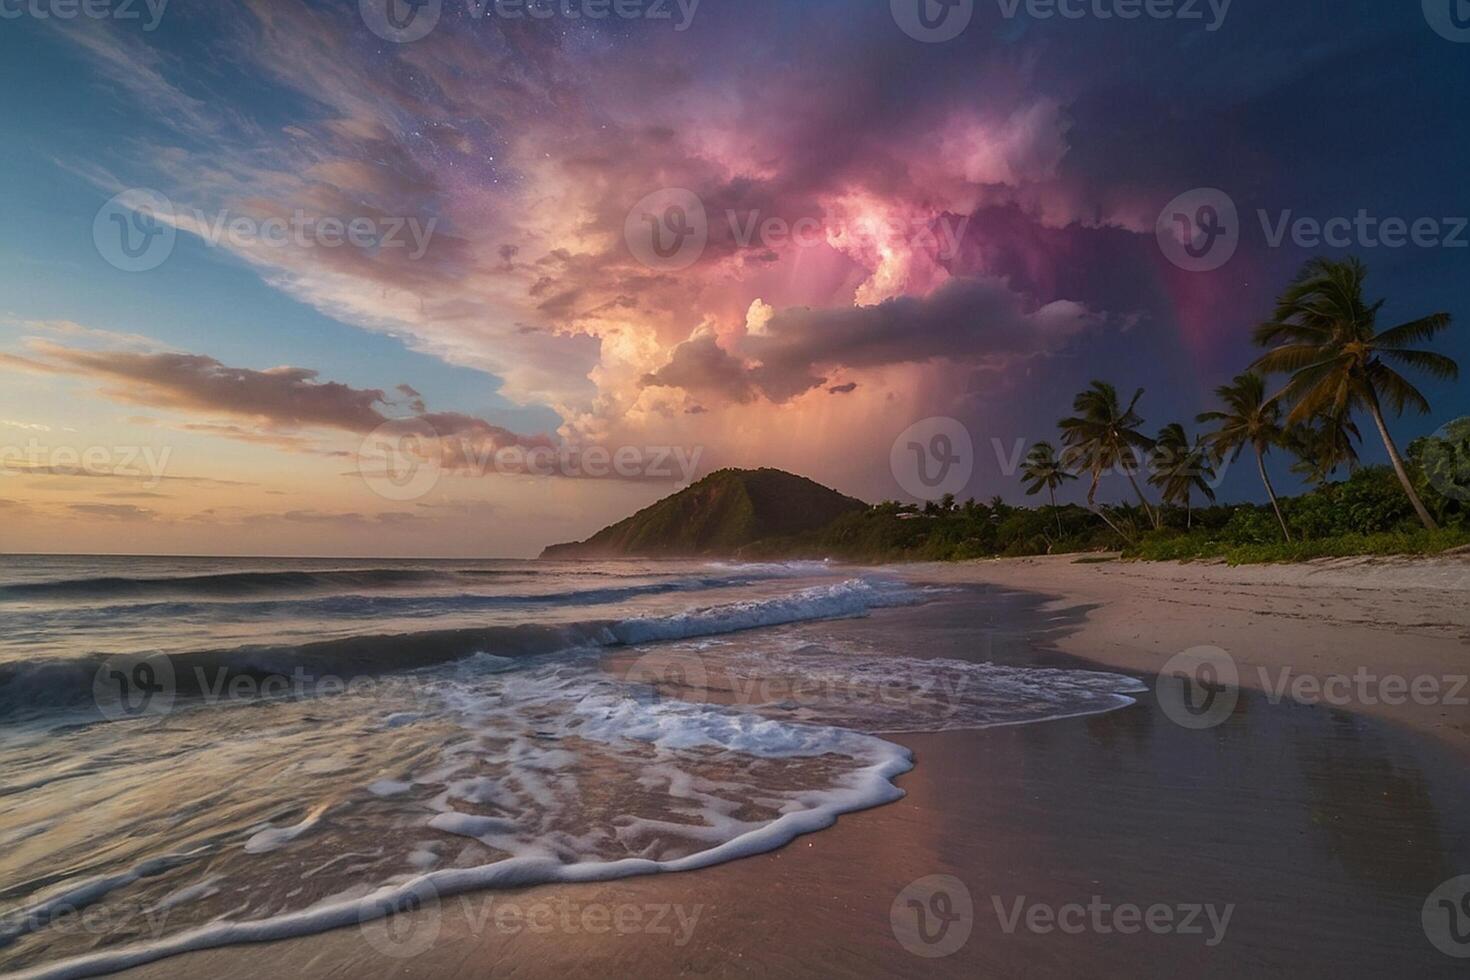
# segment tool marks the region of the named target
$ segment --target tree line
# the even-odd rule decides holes
[[[1068,481],[1088,479],[1087,507],[1127,542],[1136,537],[1133,529],[1097,501],[1100,480],[1111,471],[1126,475],[1147,524],[1157,531],[1164,527],[1163,505],[1182,507],[1192,528],[1195,495],[1214,503],[1217,467],[1250,449],[1282,537],[1289,544],[1293,535],[1267,467],[1267,457],[1277,449],[1295,456],[1294,471],[1320,487],[1342,468],[1357,469],[1362,438],[1357,419],[1367,417],[1382,440],[1393,470],[1414,513],[1427,531],[1438,531],[1438,523],[1424,503],[1389,427],[1387,413],[1431,412],[1427,397],[1402,373],[1406,370],[1455,381],[1460,371],[1453,358],[1421,348],[1452,324],[1451,314],[1441,311],[1384,329],[1378,323],[1384,300],[1365,300],[1366,266],[1356,258],[1337,260],[1320,258],[1309,261],[1278,299],[1271,318],[1254,328],[1253,341],[1265,351],[1242,373],[1215,391],[1220,406],[1199,414],[1194,421],[1205,429],[1191,438],[1182,423],[1170,423],[1150,437],[1137,407],[1145,392],[1140,387],[1125,405],[1114,386],[1098,379],[1074,398],[1072,415],[1059,421],[1061,452],[1049,441],[1034,445],[1020,470],[1029,496],[1047,491],[1062,531],[1055,493]],[[1137,477],[1147,468],[1146,482],[1159,494],[1159,506],[1149,499]]]

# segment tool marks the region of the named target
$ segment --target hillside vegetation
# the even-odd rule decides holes
[[[727,469],[716,472],[681,491],[601,531],[586,541],[547,547],[542,558],[671,557],[733,556],[757,541],[807,533],[828,526],[844,515],[867,510],[867,504],[802,477],[773,468],[754,470]]]

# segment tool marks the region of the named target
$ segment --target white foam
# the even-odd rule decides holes
[[[825,619],[860,616],[874,608],[917,602],[920,592],[895,581],[858,578],[831,585],[814,587],[779,597],[728,604],[690,611],[670,616],[626,620],[612,627],[612,633],[623,644],[637,644],[723,634],[762,627]]]
[[[683,645],[733,679],[764,673],[812,680],[844,696],[812,700],[798,695],[775,705],[751,696],[738,708],[671,700],[649,687],[605,675],[593,657],[520,660],[509,670],[485,654],[444,668],[433,697],[419,696],[412,710],[371,716],[425,719],[392,735],[421,753],[392,765],[380,759],[350,787],[365,787],[380,803],[355,790],[330,805],[387,808],[410,833],[383,836],[384,861],[348,865],[342,853],[313,869],[332,896],[299,910],[254,900],[238,880],[194,884],[169,894],[180,902],[201,900],[221,884],[243,894],[241,906],[186,931],[32,968],[21,977],[68,978],[118,971],[191,950],[307,935],[386,916],[415,896],[692,870],[780,847],[800,835],[828,827],[841,814],[890,802],[904,795],[893,780],[914,765],[909,751],[870,732],[1011,724],[1103,711],[1131,702],[1126,693],[1143,687],[1117,675],[1004,667],[831,649],[703,638]],[[920,594],[902,585],[870,577],[799,591],[782,597],[690,611],[679,616],[619,623],[607,639],[620,643],[721,636],[734,630],[864,613],[879,606],[916,601]],[[324,802],[291,827],[257,826],[243,848],[248,855],[278,852],[260,866],[272,872],[332,846],[308,834],[327,809]],[[865,686],[909,692],[900,707],[847,704],[844,695]],[[626,780],[627,792],[584,791],[581,778]],[[148,868],[96,884],[102,893],[134,883]],[[494,815],[459,811],[456,806],[492,808]],[[432,831],[459,839],[424,840]]]
[[[318,822],[323,811],[319,809],[297,824],[286,827],[268,827],[256,833],[248,839],[244,846],[245,852],[251,854],[262,854],[279,849],[313,828]]]
[[[496,780],[484,777],[453,781],[449,786],[449,794],[452,798],[464,800],[468,802],[483,805],[495,803],[503,799],[505,794]]]
[[[407,792],[412,788],[413,783],[385,778],[371,783],[367,788],[370,793],[381,798],[397,796]]]
[[[219,893],[218,882],[222,879],[218,876],[209,876],[199,883],[179,889],[166,896],[148,911],[155,912],[164,911],[209,897]]]
[[[515,832],[516,827],[515,822],[499,818],[479,816],[452,811],[447,811],[436,815],[428,821],[428,826],[432,829],[476,839],[481,839]]]
[[[400,884],[379,888],[364,896],[329,900],[300,911],[251,922],[217,922],[154,942],[97,953],[16,974],[28,980],[65,980],[121,971],[185,952],[236,944],[294,938],[385,917],[401,906],[428,893],[441,898],[468,891],[558,883],[596,882],[656,873],[694,870],[779,848],[800,835],[829,827],[840,814],[889,802],[904,795],[891,781],[913,767],[911,754],[902,747],[871,739],[876,758],[842,785],[826,794],[822,806],[783,815],[778,819],[714,847],[680,859],[664,861],[635,858],[567,864],[545,857],[517,857],[474,868],[452,868],[429,872]]]

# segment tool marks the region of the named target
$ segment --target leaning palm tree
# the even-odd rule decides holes
[[[1292,406],[1287,420],[1290,425],[1323,415],[1348,416],[1354,409],[1365,409],[1373,419],[1404,490],[1425,528],[1438,529],[1414,487],[1402,457],[1386,425],[1382,404],[1386,400],[1399,415],[1409,406],[1426,415],[1431,410],[1427,399],[1393,365],[1414,368],[1444,380],[1458,379],[1458,365],[1450,357],[1406,345],[1430,340],[1452,322],[1449,313],[1436,313],[1380,331],[1376,321],[1384,301],[1368,303],[1362,294],[1367,268],[1356,257],[1341,261],[1320,258],[1309,261],[1278,301],[1273,320],[1256,327],[1255,342],[1271,349],[1256,362],[1255,369],[1292,375],[1277,397]]]
[[[1059,538],[1064,534],[1056,499],[1056,491],[1065,481],[1078,479],[1057,458],[1054,446],[1048,442],[1039,442],[1032,449],[1023,463],[1022,472],[1024,480],[1030,481],[1026,489],[1027,496],[1036,495],[1044,489],[1048,491],[1051,504],[1057,523]]]
[[[1281,423],[1281,409],[1279,403],[1266,399],[1264,379],[1258,374],[1246,373],[1236,377],[1232,383],[1216,388],[1216,396],[1226,405],[1225,410],[1202,413],[1196,418],[1199,423],[1215,423],[1218,427],[1205,438],[1217,464],[1229,456],[1233,463],[1248,444],[1254,450],[1260,475],[1287,542],[1292,540],[1275,492],[1265,465],[1265,456],[1272,447],[1283,446],[1287,443],[1287,434]]]
[[[1192,494],[1197,488],[1205,498],[1213,503],[1217,497],[1212,484],[1216,474],[1207,447],[1198,437],[1192,444],[1180,423],[1172,423],[1163,429],[1156,440],[1151,459],[1153,469],[1148,481],[1160,490],[1162,501],[1167,504],[1182,504],[1186,510],[1186,528],[1192,528]]]
[[[1063,461],[1070,470],[1089,473],[1091,481],[1087,502],[1096,510],[1095,499],[1100,479],[1105,472],[1114,468],[1121,469],[1128,478],[1148,518],[1155,528],[1159,527],[1159,517],[1150,506],[1135,478],[1143,454],[1152,449],[1153,441],[1138,430],[1144,421],[1135,408],[1144,392],[1139,388],[1126,408],[1122,408],[1115,387],[1102,381],[1093,381],[1090,387],[1074,399],[1074,416],[1059,421],[1064,446]]]

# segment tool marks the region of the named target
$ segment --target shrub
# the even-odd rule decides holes
[[[1282,539],[1282,532],[1274,514],[1251,506],[1240,506],[1222,530],[1220,537],[1227,543],[1233,545],[1252,545],[1273,543]]]
[[[1393,470],[1387,467],[1364,467],[1352,474],[1348,480],[1334,486],[1338,518],[1336,533],[1351,533],[1366,534],[1398,530],[1402,527],[1412,527],[1415,522],[1412,506]]]
[[[1295,533],[1308,540],[1326,538],[1342,532],[1341,514],[1335,487],[1329,486],[1309,494],[1283,502],[1283,510],[1289,525]]]

